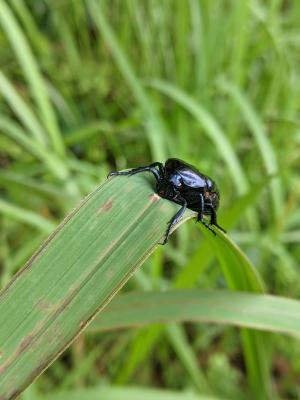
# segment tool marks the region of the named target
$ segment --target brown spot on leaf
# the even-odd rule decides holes
[[[83,327],[87,324],[85,323],[87,322],[81,321],[79,325],[80,329],[85,328]]]
[[[101,206],[97,209],[97,214],[99,214],[103,212],[108,212],[112,208],[113,202],[112,198],[111,198],[108,200]]]
[[[42,298],[40,298],[36,303],[36,308],[40,310],[49,310],[51,306],[51,303],[49,303]]]
[[[153,203],[157,202],[161,199],[159,195],[155,193],[154,193],[152,194],[151,194],[149,198],[151,203]]]
[[[20,343],[19,348],[18,346],[19,354],[20,354],[23,350],[27,348],[30,343],[31,343],[34,337],[34,335],[33,334],[29,334],[28,336],[23,339]]]

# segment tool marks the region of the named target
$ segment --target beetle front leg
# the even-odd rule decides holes
[[[183,215],[187,207],[187,201],[183,198],[181,196],[177,195],[176,197],[175,195],[177,202],[178,200],[178,204],[181,204],[182,206],[179,211],[175,214],[169,222],[169,225],[166,232],[164,241],[163,241],[162,245],[166,244],[168,240],[168,238],[170,234],[171,229],[179,222]]]
[[[148,166],[141,167],[130,169],[126,171],[113,171],[109,173],[107,177],[118,175],[130,175],[130,176],[138,173],[147,171],[152,172],[157,182],[160,182],[163,174],[164,172],[164,168],[163,164],[159,162],[154,162],[156,163],[153,163]],[[155,168],[158,167],[158,170]]]
[[[195,222],[201,222],[203,221],[204,205],[204,198],[203,194],[200,193],[200,211],[198,212],[197,221]]]

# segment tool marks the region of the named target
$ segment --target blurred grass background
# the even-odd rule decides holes
[[[278,0],[212,1],[206,0],[115,0],[111,1],[81,0],[0,0],[0,254],[1,286],[5,285],[68,211],[85,195],[105,179],[108,170],[139,166],[173,157],[183,158],[216,180],[221,192],[220,222],[248,255],[265,281],[267,292],[294,298],[300,298],[299,258],[300,254],[299,167],[300,123],[299,116],[300,82],[299,78],[300,52],[300,5],[298,1]],[[59,390],[82,389],[100,384],[130,386],[150,387],[197,391],[206,386],[211,388],[210,393],[221,398],[243,399],[250,395],[238,330],[222,326],[185,324],[182,330],[170,333],[174,327],[153,326],[136,330],[83,336],[33,384],[23,396],[30,399]],[[195,224],[191,222],[181,227],[165,248],[159,248],[127,285],[125,290],[177,287],[224,288],[225,281],[214,253]],[[300,397],[300,343],[293,339],[273,334],[268,339],[271,371],[279,398],[296,399]]]

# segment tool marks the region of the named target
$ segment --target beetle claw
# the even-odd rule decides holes
[[[226,234],[228,232],[220,226],[221,225],[215,224],[213,225],[215,226],[224,233]]]
[[[162,243],[162,245],[165,245],[167,243],[168,239],[166,236],[164,240]]]

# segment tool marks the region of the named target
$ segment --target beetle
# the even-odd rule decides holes
[[[148,171],[152,173],[156,180],[156,189],[159,196],[172,201],[182,206],[169,222],[165,237],[163,244],[167,242],[171,229],[179,222],[187,208],[188,208],[198,213],[196,220],[202,222],[204,226],[216,235],[215,231],[210,226],[215,226],[225,233],[225,230],[217,224],[217,210],[219,206],[220,194],[216,184],[212,179],[199,171],[193,166],[179,159],[174,158],[170,158],[163,164],[159,162],[155,162],[147,166],[135,168],[124,171],[113,171],[109,173],[108,177],[116,175],[133,175],[141,172]],[[203,219],[204,215],[210,217],[210,225]]]

